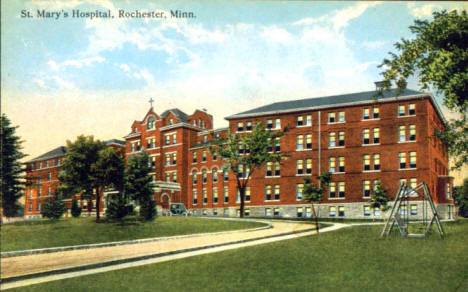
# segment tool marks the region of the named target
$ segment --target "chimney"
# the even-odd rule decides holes
[[[378,91],[382,89],[383,89],[383,88],[385,85],[386,81],[378,81],[374,82],[374,83],[376,87],[376,91]]]

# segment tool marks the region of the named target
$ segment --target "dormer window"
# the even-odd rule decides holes
[[[169,119],[169,125],[173,125],[173,119]]]
[[[149,116],[151,117],[148,117],[147,122],[147,130],[151,130],[154,129],[155,125],[155,118],[153,116]],[[135,132],[136,134],[137,130],[135,127]]]

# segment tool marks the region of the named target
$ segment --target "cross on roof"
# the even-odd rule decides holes
[[[151,108],[153,108],[153,103],[154,101],[151,97],[149,101]]]

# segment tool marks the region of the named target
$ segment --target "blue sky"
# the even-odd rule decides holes
[[[461,8],[468,6],[462,2],[324,2],[206,1],[193,3],[189,1],[88,1],[82,0],[60,1],[2,1],[2,109],[19,128],[18,132],[24,140],[24,151],[33,157],[60,145],[80,134],[92,134],[101,139],[121,138],[128,133],[133,120],[141,119],[149,108],[148,98],[156,99],[155,110],[160,113],[169,108],[177,107],[189,114],[196,109],[206,108],[214,117],[215,127],[227,126],[223,117],[271,102],[369,90],[375,89],[373,82],[380,79],[378,65],[401,37],[411,38],[408,27],[416,19],[429,18],[433,10]],[[82,11],[111,10],[116,17],[112,19],[61,18],[57,19],[20,18],[20,12],[27,9],[36,17],[36,10],[58,11],[78,9]],[[192,11],[196,19],[121,19],[117,17],[119,8],[128,11],[163,11],[168,14],[170,10]],[[417,89],[417,84],[413,82],[410,87]]]

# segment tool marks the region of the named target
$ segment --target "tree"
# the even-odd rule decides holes
[[[460,169],[464,164],[468,164],[468,120],[467,116],[468,104],[468,74],[467,70],[468,58],[468,18],[465,9],[460,14],[456,10],[449,12],[433,12],[433,20],[415,20],[414,25],[409,27],[415,38],[411,40],[403,39],[395,44],[395,48],[399,51],[399,55],[391,52],[391,59],[386,59],[378,66],[386,68],[381,74],[385,77],[384,88],[389,90],[392,80],[402,90],[406,87],[409,76],[418,75],[422,90],[433,88],[437,94],[442,95],[446,108],[457,113],[459,118],[451,120],[443,131],[436,131],[435,135],[445,142],[448,148],[448,153],[455,158],[455,168]]]
[[[387,192],[382,186],[378,181],[371,195],[371,202],[370,207],[373,209],[380,209],[383,215],[388,208],[388,203],[390,199]]]
[[[41,211],[42,216],[50,219],[54,219],[54,220],[58,219],[62,216],[65,211],[65,205],[63,201],[56,199],[55,200],[47,201],[45,202]]]
[[[317,232],[319,235],[319,229],[318,218],[315,211],[314,203],[319,203],[322,199],[323,195],[325,192],[324,188],[328,186],[331,180],[331,173],[325,172],[318,176],[317,178],[319,182],[319,187],[313,184],[310,178],[306,177],[304,179],[303,196],[303,200],[307,202],[311,203],[312,210],[315,221]]]
[[[468,216],[468,178],[465,178],[465,179],[462,186],[455,187],[454,192],[454,200],[455,206],[458,206],[459,210],[458,209],[458,214],[463,217],[467,218]]]
[[[77,200],[73,199],[72,201],[71,210],[71,215],[76,218],[80,216],[82,211],[78,204]]]
[[[67,155],[63,163],[62,170],[59,174],[60,182],[67,188],[81,191],[82,198],[92,199],[95,195],[96,201],[96,222],[100,222],[100,203],[103,191],[105,187],[121,187],[123,184],[124,161],[118,151],[112,148],[107,148],[105,144],[98,140],[94,140],[93,136],[86,137],[82,135],[77,137],[75,142],[67,141]]]
[[[129,214],[129,210],[124,197],[120,194],[119,193],[116,197],[108,201],[108,204],[106,212],[106,216],[107,218],[116,220],[120,221],[124,220],[122,219]]]
[[[129,198],[138,202],[140,206],[140,217],[145,220],[152,220],[156,215],[155,203],[153,199],[153,183],[150,174],[151,169],[149,165],[149,157],[145,151],[135,156],[131,156],[128,161],[128,166],[125,175],[125,192],[129,197]]]
[[[1,175],[0,179],[1,193],[0,202],[4,217],[15,217],[22,207],[18,202],[18,199],[22,196],[22,192],[24,183],[24,175],[21,174],[24,170],[20,160],[26,156],[20,151],[21,147],[21,142],[19,137],[15,135],[15,133],[17,126],[12,126],[10,121],[5,114],[2,114],[1,119],[1,139],[0,143],[1,149]]]
[[[275,152],[275,143],[284,133],[280,131],[272,131],[266,130],[262,123],[257,123],[251,134],[242,135],[234,134],[229,130],[226,139],[213,140],[212,144],[209,147],[211,153],[216,154],[226,161],[224,168],[231,171],[235,176],[240,199],[240,217],[244,217],[245,191],[254,172],[263,165],[268,162],[275,162],[279,163],[284,156]]]

